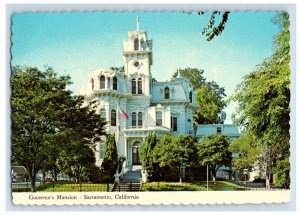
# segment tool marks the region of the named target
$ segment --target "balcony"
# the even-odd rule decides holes
[[[164,126],[126,126],[123,131],[126,132],[133,132],[148,131],[146,132],[151,131],[157,131],[166,132],[170,132],[170,128],[168,128]]]

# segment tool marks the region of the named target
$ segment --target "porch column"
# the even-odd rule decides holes
[[[128,147],[127,140],[128,142],[127,137],[125,137],[125,150],[126,164],[127,164],[126,167],[128,164]]]

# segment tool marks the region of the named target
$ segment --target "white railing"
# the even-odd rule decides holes
[[[159,130],[170,131],[170,128],[163,126],[127,126],[126,125],[125,130]]]

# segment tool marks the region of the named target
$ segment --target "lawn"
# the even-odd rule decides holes
[[[50,182],[48,183],[47,183],[38,187],[37,186],[37,191],[42,192],[90,192],[94,191],[105,192],[109,191],[110,187],[110,185],[108,184],[92,184],[86,183],[78,184],[62,182]]]
[[[207,187],[206,182],[201,181],[201,182],[188,183],[184,182],[183,183],[167,182],[151,182],[143,184],[142,187],[141,191],[206,191]],[[209,191],[231,191],[244,190],[244,188],[235,184],[231,182],[225,181],[216,181],[215,183],[211,182],[209,182]]]

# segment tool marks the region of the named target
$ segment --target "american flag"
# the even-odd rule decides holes
[[[128,119],[128,115],[119,107],[119,111],[120,117],[127,120]]]

